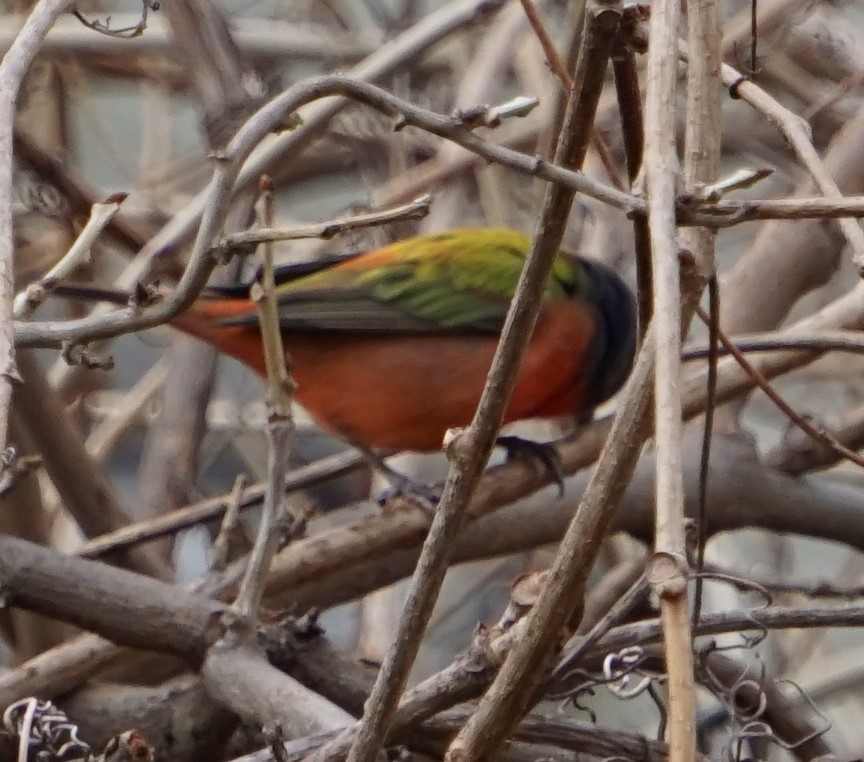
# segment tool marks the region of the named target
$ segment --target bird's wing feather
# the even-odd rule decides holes
[[[481,332],[493,334],[500,331],[525,259],[526,241],[522,235],[513,239],[510,231],[490,236],[488,231],[453,231],[447,234],[417,237],[294,279],[283,279],[278,289],[280,325],[286,329],[356,332],[421,333]],[[547,291],[548,296],[563,296],[564,286],[554,276]],[[221,321],[235,325],[255,322],[256,316],[252,313]]]
[[[283,273],[277,288],[280,325],[287,330],[406,333],[497,333],[501,331],[531,240],[517,232],[488,229],[457,230],[442,234],[406,239],[374,252],[350,258],[301,275],[299,270]],[[544,297],[559,298],[568,295],[575,270],[561,257],[556,264]],[[255,313],[251,312],[222,321],[235,325],[255,322]]]

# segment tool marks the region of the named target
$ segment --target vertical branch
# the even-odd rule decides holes
[[[14,353],[14,330],[12,308],[14,281],[12,214],[13,148],[15,108],[18,93],[25,74],[53,23],[72,0],[40,0],[27,19],[0,63],[0,452],[6,449],[8,424],[13,382],[18,379]]]
[[[684,169],[685,189],[697,195],[701,186],[715,181],[719,170],[721,138],[721,109],[722,19],[717,0],[687,0],[688,48],[691,53],[688,66]],[[710,280],[711,319],[709,340],[712,354],[716,351],[715,335],[718,327],[719,293],[714,268],[715,232],[705,228],[689,228],[682,232],[682,243],[693,255],[700,272]],[[714,409],[710,406],[705,415],[702,460],[700,467],[697,567],[700,572],[703,563],[706,527],[708,463]],[[701,610],[702,579],[697,577],[693,620],[694,626]],[[716,356],[709,359],[708,394],[716,387]]]
[[[677,45],[680,10],[678,0],[662,0],[652,6],[647,72],[645,161],[652,260],[655,334],[657,346],[655,373],[656,522],[655,554],[649,564],[648,577],[660,600],[669,683],[670,717],[670,759],[674,762],[690,762],[695,756],[695,689],[692,644],[687,607],[687,564],[684,523],[684,500],[681,450],[683,433],[680,383],[681,301],[675,209],[678,168],[675,137],[676,62],[667,53]],[[691,68],[688,73],[687,146],[687,181],[692,184],[714,179],[719,148],[719,104],[712,88],[719,93],[719,42],[714,3],[688,2],[689,37],[696,40],[700,50],[690,60],[706,55],[705,48],[714,45],[713,59],[701,68]],[[695,231],[684,240],[695,248],[699,262],[713,268],[713,239],[708,231]]]
[[[280,528],[285,517],[284,502],[284,488],[288,459],[295,432],[291,406],[294,385],[286,367],[286,358],[281,336],[275,280],[272,242],[268,241],[263,244],[263,265],[260,285],[253,286],[252,297],[257,307],[266,366],[268,387],[267,402],[268,463],[267,468],[267,486],[260,524],[247,568],[234,607],[244,617],[254,616],[262,597],[271,559],[278,548],[280,540]],[[261,204],[265,226],[272,226],[273,210],[273,190],[270,178],[261,178]]]
[[[634,28],[638,21],[636,8],[625,9],[624,17],[612,57],[615,85],[621,120],[624,146],[629,180],[632,186],[642,168],[644,137],[644,123],[637,65],[633,45]],[[652,283],[650,245],[648,222],[644,215],[636,215],[633,219],[634,241],[637,276],[637,301],[640,338],[644,339],[645,333],[651,320],[652,308]]]
[[[56,392],[49,385],[34,353],[25,351],[19,354],[18,363],[24,383],[16,387],[14,397],[16,416],[28,430],[31,439],[43,459],[44,466],[65,506],[86,537],[92,538],[127,526],[128,520],[120,500],[113,486],[104,473],[86,451],[80,432],[70,419]],[[150,547],[131,548],[117,559],[132,569],[158,578],[167,579],[171,576],[170,569]]]
[[[160,414],[147,431],[138,472],[134,506],[136,518],[145,519],[175,510],[188,502],[197,477],[200,449],[206,430],[206,411],[214,390],[219,366],[219,353],[215,348],[190,337],[177,334],[168,351],[169,366]],[[230,25],[219,7],[210,0],[190,0],[183,3],[163,3],[163,10],[178,55],[187,65],[210,149],[216,150],[224,145],[240,118],[251,113],[257,102],[246,90],[248,68],[232,37]],[[251,193],[240,193],[226,216],[223,228],[232,231],[246,226],[251,204]],[[237,260],[215,270],[210,282],[214,285],[228,285],[236,280],[241,262]],[[172,543],[166,540],[157,544],[163,553],[169,554]]]

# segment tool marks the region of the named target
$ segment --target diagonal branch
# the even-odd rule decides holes
[[[420,557],[396,635],[382,665],[348,758],[349,762],[372,762],[384,741],[446,572],[448,558],[469,502],[496,440],[514,386],[521,359],[533,331],[550,271],[557,257],[575,191],[551,184],[547,189],[536,234],[517,287],[474,419],[466,430],[458,432],[446,447],[451,464],[441,500]],[[571,96],[555,159],[556,163],[568,167],[581,167],[588,145],[589,127],[602,87],[602,77],[589,75],[590,56],[586,56]],[[609,57],[600,38],[591,50],[595,58]]]

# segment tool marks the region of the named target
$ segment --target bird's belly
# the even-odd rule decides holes
[[[297,387],[296,398],[322,426],[376,449],[428,451],[439,449],[448,428],[467,426],[473,418],[490,367],[497,341],[494,337],[429,336],[375,337],[294,336],[285,338]],[[579,412],[584,384],[579,371],[584,347],[570,343],[565,349],[542,339],[542,326],[538,326],[520,369],[504,422],[540,417],[556,417]]]

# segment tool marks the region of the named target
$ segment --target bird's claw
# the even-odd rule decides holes
[[[549,472],[558,488],[559,498],[564,496],[564,483],[565,475],[562,463],[557,449],[553,443],[539,442],[516,436],[499,436],[495,443],[506,450],[508,460],[520,457],[532,458],[537,461]]]
[[[404,498],[415,504],[429,516],[433,516],[441,496],[440,488],[434,485],[416,482],[402,475],[395,476],[389,473],[384,476],[390,481],[390,486],[385,489],[378,495],[377,500],[379,506],[383,507],[391,500],[395,498]]]

